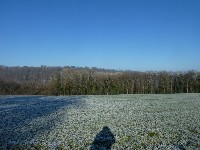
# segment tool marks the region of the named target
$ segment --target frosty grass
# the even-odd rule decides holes
[[[90,149],[95,137],[102,129],[105,126],[109,127],[115,138],[115,142],[112,146],[112,149],[120,150],[123,149],[180,149],[200,149],[200,94],[191,94],[147,95],[138,94],[134,95],[82,96],[61,96],[57,97],[35,96],[0,96],[0,149]]]

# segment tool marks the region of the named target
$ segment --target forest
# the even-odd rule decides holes
[[[153,71],[140,72],[140,71],[121,70],[105,69],[93,67],[92,68],[86,67],[65,66],[63,67],[48,66],[32,67],[25,66],[21,67],[17,66],[16,67],[0,66],[0,95],[103,95],[126,94],[161,94],[184,93],[200,93],[200,72],[194,70],[183,72]]]

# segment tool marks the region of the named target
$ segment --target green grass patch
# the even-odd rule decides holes
[[[151,131],[146,134],[150,137],[158,137],[159,135],[159,133],[152,131]]]

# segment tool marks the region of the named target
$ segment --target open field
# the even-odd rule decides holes
[[[62,96],[58,97],[32,96],[0,96],[0,149],[15,149],[19,148],[24,149],[98,149],[147,149],[195,149],[200,149],[200,94],[195,94],[151,95],[145,95],[141,95],[87,96]]]

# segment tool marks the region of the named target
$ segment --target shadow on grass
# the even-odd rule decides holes
[[[12,143],[22,144],[27,141],[31,140],[39,134],[47,133],[52,130],[55,126],[63,121],[63,117],[67,118],[67,113],[66,108],[73,108],[77,109],[85,107],[85,100],[88,98],[85,96],[62,96],[60,97],[50,96],[6,96],[0,98],[0,149]]]
[[[115,138],[109,127],[105,126],[104,126],[102,130],[97,134],[92,144],[91,145],[90,150],[111,150],[111,146],[115,143]]]

